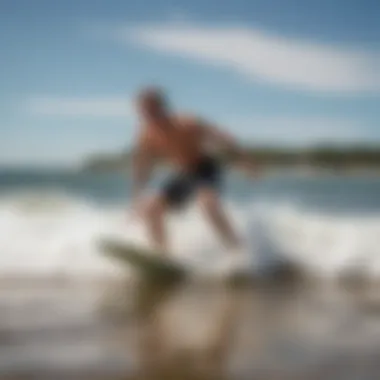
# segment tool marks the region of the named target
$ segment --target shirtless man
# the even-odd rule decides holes
[[[234,252],[240,252],[241,242],[223,210],[220,199],[219,192],[221,184],[221,167],[218,161],[212,154],[208,153],[206,145],[210,143],[226,149],[235,156],[238,162],[250,169],[254,169],[247,157],[230,136],[207,123],[196,118],[172,113],[163,94],[159,89],[149,88],[142,91],[137,98],[137,108],[141,121],[138,139],[133,158],[133,173],[134,185],[133,192],[134,206],[142,216],[148,229],[149,236],[157,249],[163,252],[170,252],[165,231],[164,220],[165,213],[172,209],[178,208],[186,203],[191,197],[196,197],[206,215],[227,248]],[[141,196],[144,186],[149,178],[154,162],[157,158],[166,160],[174,166],[176,170],[175,174],[165,183],[160,192],[148,201],[141,202]]]

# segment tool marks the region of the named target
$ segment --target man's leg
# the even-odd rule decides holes
[[[233,249],[241,248],[241,242],[236,232],[232,226],[225,213],[221,204],[219,195],[217,191],[210,187],[211,188],[207,187],[199,189],[198,194],[198,198],[201,204],[201,206],[212,225],[226,246]]]
[[[165,220],[164,220],[167,209],[167,203],[165,197],[161,195],[157,195],[148,201],[143,211],[143,219],[148,231],[148,235],[153,244],[154,248],[160,250],[158,251],[167,252],[168,250],[167,238],[165,228]]]
[[[145,223],[148,229],[149,237],[156,248],[163,252],[170,252],[170,247],[168,246],[167,235],[165,229],[165,217],[167,212],[171,209],[181,207],[189,198],[194,188],[193,181],[183,174],[179,173],[179,174],[169,179],[164,185],[159,194],[149,200],[144,211],[144,217]]]

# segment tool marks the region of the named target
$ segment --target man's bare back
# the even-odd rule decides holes
[[[185,171],[191,169],[192,166],[195,165],[205,152],[206,135],[202,123],[192,117],[179,115],[171,115],[163,124],[152,122],[142,127],[142,134],[140,138],[140,149],[148,152],[158,158],[166,161]]]

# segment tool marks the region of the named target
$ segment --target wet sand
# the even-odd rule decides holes
[[[24,281],[2,282],[0,293],[0,379],[92,379],[123,380],[168,379],[260,379],[277,380],[295,379],[374,380],[380,378],[380,295],[378,287],[345,287],[334,285],[313,285],[302,282],[269,282],[246,286],[228,286],[205,284],[181,284],[173,285],[141,284],[137,286],[130,284],[96,282]]]

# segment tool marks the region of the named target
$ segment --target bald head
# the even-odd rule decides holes
[[[167,111],[167,105],[165,96],[163,91],[156,87],[150,87],[142,89],[138,94],[137,97],[137,103],[138,111],[141,116],[145,118],[152,119],[157,119],[162,117],[166,115]]]

